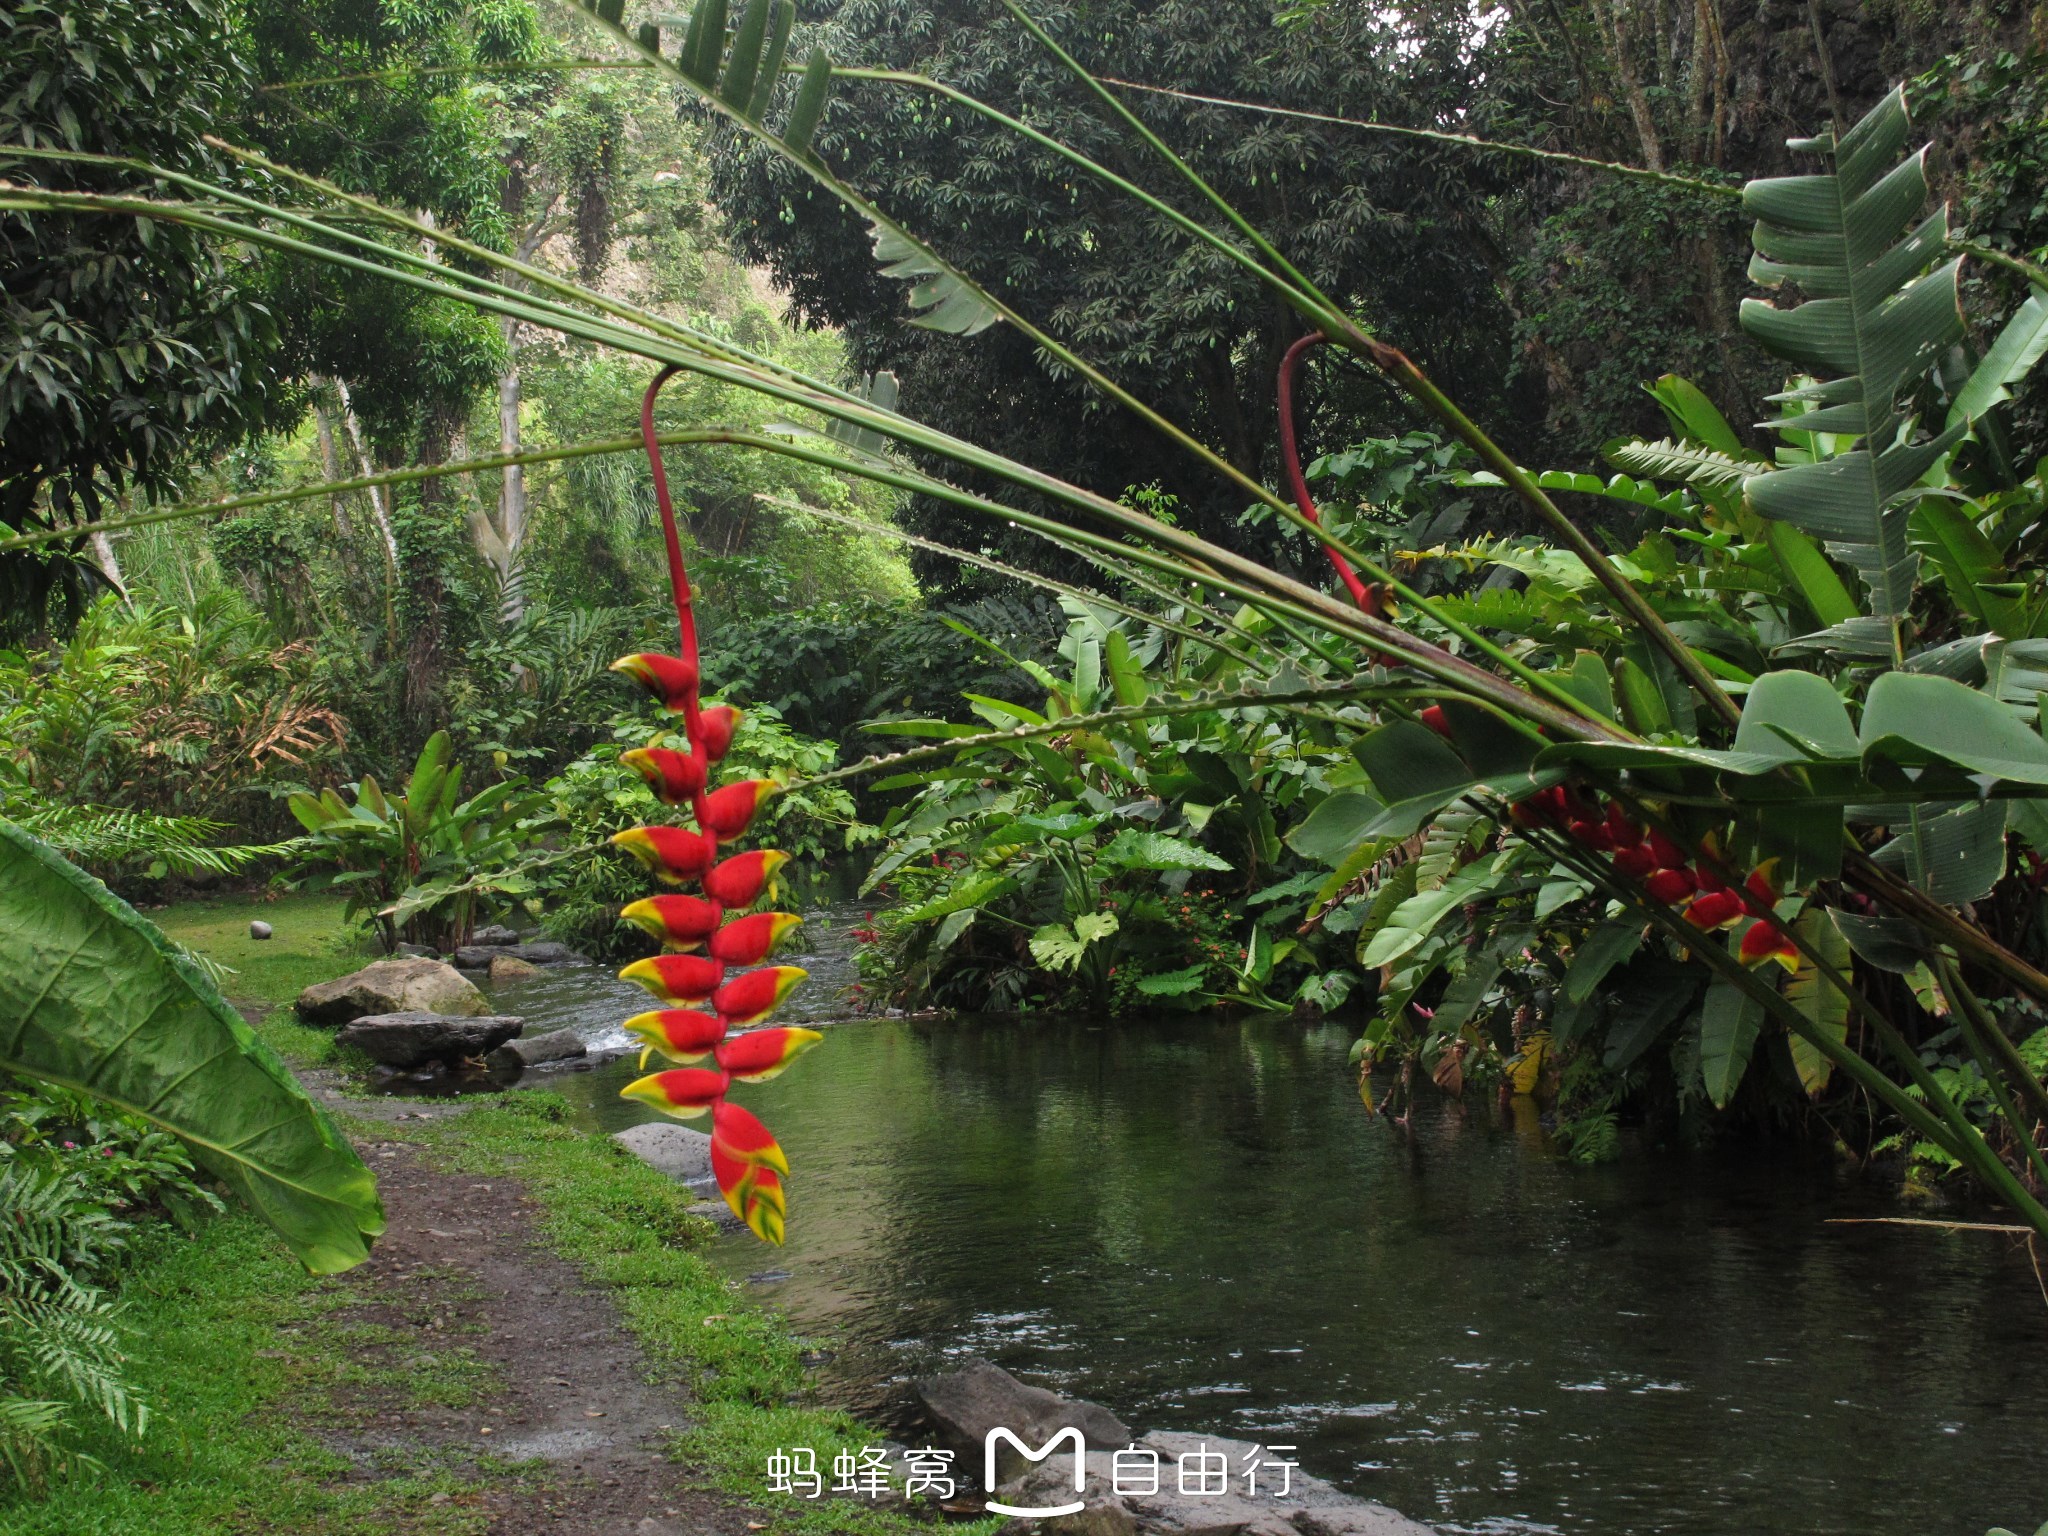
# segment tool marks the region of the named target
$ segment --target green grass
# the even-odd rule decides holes
[[[105,1465],[62,1482],[42,1502],[0,1502],[0,1530],[11,1536],[210,1536],[246,1532],[335,1536],[375,1536],[403,1529],[410,1536],[476,1536],[488,1522],[477,1502],[478,1478],[425,1464],[400,1467],[376,1481],[343,1481],[352,1464],[301,1427],[324,1418],[333,1387],[354,1385],[360,1373],[348,1311],[354,1292],[304,1275],[269,1231],[240,1213],[209,1226],[195,1240],[169,1239],[122,1287],[133,1377],[154,1412],[147,1433],[136,1442],[95,1427],[78,1436],[78,1446]],[[447,1384],[430,1374],[426,1395],[437,1399]],[[485,1478],[507,1477],[506,1469],[487,1469]]]
[[[221,978],[222,989],[232,1001],[274,1005],[257,1026],[258,1035],[287,1061],[302,1065],[325,1065],[336,1058],[332,1032],[301,1025],[287,1007],[305,987],[343,975],[376,957],[344,915],[345,898],[328,893],[181,903],[147,914],[171,938],[230,972]],[[273,938],[259,942],[248,935],[251,920],[267,921],[275,929]]]

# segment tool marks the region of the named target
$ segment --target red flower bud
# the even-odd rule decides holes
[[[1653,828],[1647,833],[1647,842],[1656,860],[1657,867],[1664,870],[1683,870],[1691,863],[1690,858],[1678,844],[1661,831]]]
[[[1674,906],[1692,895],[1697,888],[1697,883],[1690,871],[1680,868],[1662,868],[1649,874],[1645,883],[1650,894],[1663,903]]]
[[[1693,900],[1685,914],[1687,920],[1702,928],[1713,929],[1727,927],[1740,920],[1743,915],[1743,899],[1735,892],[1725,889],[1702,895]]]
[[[1744,964],[1754,965],[1773,960],[1789,971],[1797,971],[1800,959],[1799,952],[1783,929],[1769,919],[1759,919],[1744,933],[1739,948],[1740,957]]]
[[[755,779],[724,786],[699,799],[696,805],[697,819],[702,830],[722,843],[742,837],[762,804],[780,789],[773,781]]]
[[[706,760],[714,764],[723,759],[727,752],[741,718],[740,712],[731,706],[722,705],[703,710],[699,715],[695,745]]]
[[[778,912],[764,912],[732,920],[710,938],[708,954],[728,966],[741,967],[755,965],[766,959],[789,932],[801,924],[802,918],[794,914]]]
[[[673,805],[686,803],[703,790],[707,781],[708,765],[701,757],[667,748],[651,747],[622,752],[619,762],[639,773],[662,802]]]
[[[1745,891],[1751,899],[1750,906],[1761,915],[1767,914],[1781,897],[1774,883],[1778,859],[1774,857],[1763,862],[1752,871],[1745,882]]]
[[[635,855],[663,884],[680,885],[705,873],[715,858],[715,842],[698,832],[673,826],[643,826],[625,830],[612,836],[611,843]]]
[[[639,1014],[624,1021],[621,1028],[642,1041],[642,1065],[651,1050],[671,1060],[686,1063],[697,1062],[710,1053],[726,1035],[726,1025],[713,1014],[686,1008],[673,1008]]]
[[[1615,852],[1613,862],[1617,870],[1633,878],[1643,879],[1656,871],[1654,856],[1648,848],[1640,844],[1619,847]]]
[[[696,1117],[721,1105],[730,1080],[724,1071],[695,1068],[679,1068],[640,1078],[621,1090],[621,1096],[638,1100],[666,1114],[682,1118]]]
[[[1610,846],[1610,839],[1603,825],[1593,820],[1581,819],[1571,822],[1569,829],[1571,836],[1582,845],[1590,849],[1605,850]]]
[[[1631,820],[1621,802],[1616,800],[1607,802],[1604,818],[1604,824],[1610,837],[1612,846],[1618,849],[1641,843],[1644,835],[1643,829]]]
[[[747,972],[720,987],[711,999],[713,1008],[728,1025],[742,1027],[759,1022],[772,1013],[808,973],[802,967],[776,966]]]
[[[708,1002],[720,987],[725,974],[723,965],[705,957],[681,954],[665,954],[633,962],[619,972],[620,979],[638,982],[662,1002],[674,1005]]]
[[[1452,734],[1448,719],[1443,709],[1437,705],[1431,705],[1421,710],[1418,716],[1419,721],[1428,728],[1447,740],[1451,740]]]
[[[754,1030],[731,1036],[716,1048],[719,1067],[737,1080],[749,1082],[766,1081],[778,1075],[799,1055],[824,1038],[818,1031],[799,1028],[773,1028]]]
[[[708,896],[730,910],[742,909],[751,905],[766,891],[773,898],[776,873],[789,857],[779,850],[757,850],[728,858],[716,864],[703,876],[703,889]]]
[[[698,686],[698,672],[694,665],[679,658],[653,653],[639,653],[621,658],[609,668],[633,677],[670,712],[683,713],[687,700],[694,699]]]
[[[670,894],[643,899],[621,908],[620,918],[639,927],[670,951],[696,950],[719,929],[724,912],[718,903],[690,895]]]

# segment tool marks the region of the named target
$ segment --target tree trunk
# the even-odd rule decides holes
[[[499,567],[503,597],[502,615],[508,623],[518,621],[525,612],[521,555],[527,530],[528,500],[522,465],[509,465],[504,469],[499,499],[497,533],[504,557]],[[520,416],[522,389],[519,367],[517,322],[507,321],[505,329],[509,362],[498,383],[500,453],[514,456],[522,451]]]
[[[380,533],[391,579],[395,583],[398,577],[399,556],[390,514],[390,487],[372,486],[367,488],[373,516]],[[362,474],[368,476],[377,472],[370,454],[346,384],[338,378],[334,381],[341,407],[345,431]]]
[[[330,483],[342,478],[330,411],[324,402],[316,402],[314,409],[318,444],[324,477]],[[342,494],[337,492],[330,496],[331,512],[345,548],[352,545],[354,534]]]

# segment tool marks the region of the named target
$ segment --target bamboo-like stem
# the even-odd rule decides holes
[[[2048,1193],[2048,1163],[2036,1141],[2034,1129],[2020,1113],[2004,1081],[1999,1065],[1994,1059],[1973,1011],[1961,1005],[1962,979],[1953,962],[1944,956],[1937,959],[1937,972],[1942,990],[1956,1002],[1959,1028],[1997,1109],[2017,1142],[2043,1191]]]
[[[2017,1051],[2011,1039],[1965,980],[1958,966],[1942,956],[1941,964],[1946,968],[1942,990],[1954,999],[1961,1014],[1983,1037],[2005,1072],[2043,1120],[2048,1122],[2048,1089]]]

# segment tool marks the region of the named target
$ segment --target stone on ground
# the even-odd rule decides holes
[[[414,1012],[447,1016],[477,1016],[487,1014],[489,1005],[475,986],[450,966],[424,957],[381,960],[347,976],[306,988],[299,996],[296,1007],[301,1019],[310,1024],[333,1027],[370,1015]]]
[[[714,1183],[710,1159],[710,1135],[683,1126],[662,1122],[649,1122],[614,1134],[612,1139],[656,1170],[682,1182],[693,1185]]]
[[[533,941],[500,945],[473,943],[457,948],[451,957],[454,964],[465,970],[488,970],[496,959],[507,957],[534,966],[547,966],[563,964],[589,963],[588,957],[566,945],[551,941]]]
[[[519,942],[519,934],[505,925],[491,924],[482,926],[474,930],[469,941],[471,945],[488,947],[509,946]]]
[[[274,931],[272,925],[262,920],[252,920],[249,925],[249,937],[253,940],[260,941],[272,939]]]
[[[491,958],[486,972],[492,981],[502,981],[526,977],[538,974],[541,968],[507,953],[503,953]]]
[[[912,1386],[940,1435],[962,1452],[979,1458],[988,1432],[997,1427],[1008,1428],[1032,1448],[1044,1444],[1057,1429],[1079,1427],[1089,1448],[1118,1450],[1132,1442],[1133,1433],[1105,1408],[1089,1402],[1062,1398],[1047,1390],[1024,1383],[987,1360],[973,1360],[960,1369],[917,1380]],[[1005,1459],[998,1464],[1003,1477],[1013,1476],[1025,1465],[1023,1458],[1005,1446]]]
[[[586,1042],[572,1029],[564,1028],[536,1036],[515,1038],[507,1041],[491,1052],[486,1063],[496,1069],[522,1069],[545,1063],[580,1058],[587,1054]]]
[[[483,1055],[521,1033],[523,1020],[511,1016],[451,1016],[419,1011],[400,1011],[360,1017],[347,1024],[336,1037],[338,1044],[358,1049],[383,1065],[404,1068]]]

